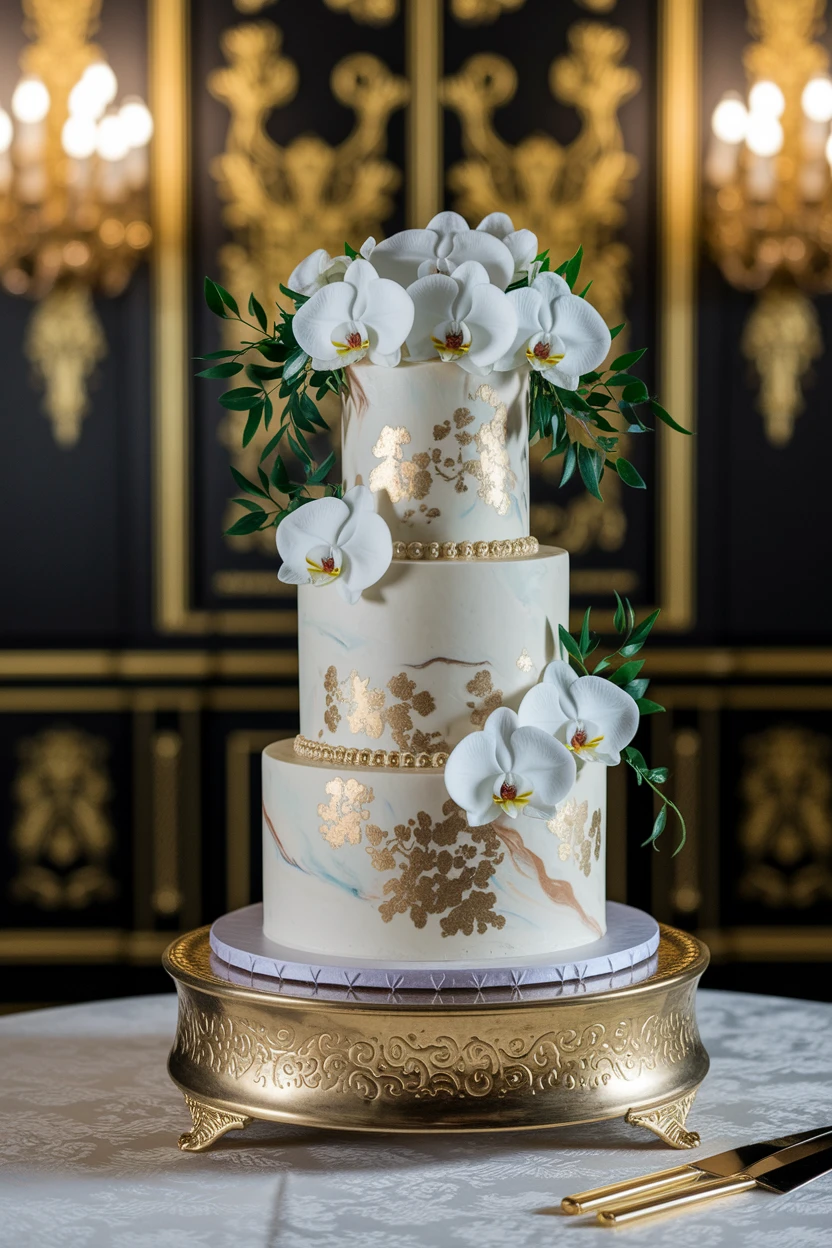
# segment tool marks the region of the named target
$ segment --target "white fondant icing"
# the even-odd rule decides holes
[[[464,816],[448,800],[442,769],[427,771],[335,767],[296,758],[290,740],[267,747],[263,757],[264,932],[269,940],[313,953],[445,964],[542,954],[584,945],[603,935],[605,920],[605,857],[606,767],[585,767],[552,823],[523,816],[500,819],[486,831],[469,829]]]
[[[382,579],[350,607],[314,586],[300,586],[298,593],[301,733],[312,741],[365,748],[431,752],[452,746],[484,722],[488,713],[500,704],[516,709],[527,690],[537,683],[546,664],[556,656],[558,625],[568,623],[568,554],[554,548],[542,548],[538,554],[524,559],[487,562],[394,563]]]
[[[342,405],[343,472],[346,489],[358,483],[369,486],[376,497],[379,514],[387,521],[394,541],[423,542],[511,540],[529,535],[528,434],[528,369],[476,375],[439,361],[404,362],[392,370],[363,362],[348,369],[349,393]]]

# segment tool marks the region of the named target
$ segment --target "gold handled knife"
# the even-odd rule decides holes
[[[741,1146],[698,1161],[565,1197],[560,1204],[562,1212],[568,1214],[588,1213],[618,1200],[627,1200],[631,1197],[643,1197],[695,1182],[701,1178],[726,1177],[736,1174],[752,1164],[792,1145],[802,1143],[832,1131],[832,1126],[814,1128],[805,1132]]]
[[[758,1186],[779,1194],[789,1192],[832,1171],[832,1131],[824,1135],[779,1151],[745,1168],[741,1173],[712,1180],[701,1180],[686,1186],[660,1194],[649,1200],[626,1204],[617,1208],[603,1208],[596,1215],[597,1221],[603,1226],[620,1226],[654,1214],[676,1210],[754,1188]]]

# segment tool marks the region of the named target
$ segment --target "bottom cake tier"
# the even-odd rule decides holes
[[[542,954],[584,945],[603,936],[605,928],[606,767],[598,764],[585,764],[571,793],[548,822],[524,815],[472,829],[445,789],[443,770],[349,767],[300,759],[289,740],[270,745],[263,754],[263,854],[264,932],[269,939],[295,949],[365,958],[444,963]]]

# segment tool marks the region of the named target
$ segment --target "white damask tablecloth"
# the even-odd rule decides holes
[[[206,1154],[180,1154],[175,1137],[190,1125],[181,1096],[167,1078],[165,1063],[174,1030],[176,1005],[174,995],[112,1001],[29,1013],[0,1020],[0,1245],[67,1248],[299,1248],[527,1248],[558,1243],[582,1248],[613,1233],[639,1246],[695,1242],[698,1248],[825,1248],[832,1242],[832,1175],[786,1197],[754,1192],[729,1198],[709,1208],[611,1232],[583,1219],[569,1219],[555,1212],[561,1196],[603,1182],[677,1164],[731,1145],[832,1121],[832,1006],[763,996],[703,991],[698,997],[701,1030],[713,1064],[687,1122],[705,1141],[695,1153],[672,1152],[650,1135],[620,1122],[526,1133],[417,1137],[345,1134],[259,1124],[227,1137]]]

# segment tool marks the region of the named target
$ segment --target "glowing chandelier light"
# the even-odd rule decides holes
[[[745,50],[744,63],[750,86],[746,96],[728,90],[714,107],[705,165],[706,239],[723,275],[736,289],[760,292],[745,327],[741,347],[760,377],[759,404],[769,442],[781,447],[791,439],[796,418],[804,406],[803,387],[811,363],[823,350],[820,324],[811,296],[832,291],[832,82],[827,51],[820,42],[825,4],[818,0],[747,0],[751,31],[758,39]]]
[[[4,101],[0,83],[0,283],[7,292],[38,300],[27,334],[26,352],[45,387],[44,405],[58,443],[68,448],[77,442],[87,405],[87,382],[106,351],[106,341],[91,298],[94,291],[113,296],[123,291],[152,240],[147,204],[148,146],[153,134],[153,120],[145,102],[133,95],[120,100],[117,79],[102,50],[89,41],[98,23],[100,0],[23,0],[23,10],[34,36],[20,57],[22,76]]]

